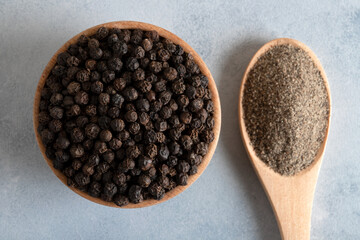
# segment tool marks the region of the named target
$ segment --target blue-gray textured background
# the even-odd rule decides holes
[[[277,1],[262,0],[224,1],[220,0],[200,1],[40,1],[0,0],[0,239],[219,239],[281,239],[274,215],[266,197],[244,151],[238,130],[237,110],[238,92],[242,75],[250,59],[260,46],[273,38],[288,37],[297,39],[308,45],[319,57],[329,78],[333,103],[333,114],[330,136],[315,195],[312,220],[312,239],[360,239],[360,136],[360,79],[360,1],[331,0],[315,1]],[[40,75],[49,59],[62,44],[78,32],[97,24],[117,20],[134,20],[148,22],[168,29],[189,43],[202,57],[210,69],[217,84],[221,99],[223,120],[219,143],[213,159],[204,173],[188,190],[170,201],[149,208],[134,210],[114,209],[94,204],[81,198],[65,187],[52,173],[43,159],[35,141],[32,124],[32,107],[35,90]]]

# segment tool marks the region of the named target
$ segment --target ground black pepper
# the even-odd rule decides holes
[[[250,71],[245,85],[242,103],[244,110],[245,125],[252,145],[257,156],[275,171],[283,175],[293,175],[308,167],[313,162],[325,135],[329,113],[329,102],[325,84],[319,70],[310,57],[303,49],[287,44],[283,44],[272,48],[263,54]],[[204,141],[208,142],[211,134],[206,130],[202,136]],[[206,122],[209,127],[214,123]]]
[[[213,128],[215,123],[213,117],[214,107],[208,87],[208,80],[200,71],[191,54],[185,53],[183,48],[159,36],[156,31],[146,32],[138,29],[130,30],[101,28],[92,36],[80,36],[77,43],[70,45],[67,51],[59,54],[56,63],[49,76],[41,93],[39,120],[39,132],[46,149],[47,156],[52,159],[55,168],[61,170],[68,179],[68,185],[79,188],[94,197],[98,197],[106,201],[112,201],[119,206],[126,206],[129,202],[138,203],[150,198],[162,199],[166,193],[179,185],[186,185],[189,175],[197,174],[197,168],[208,151],[208,145],[214,138]]]

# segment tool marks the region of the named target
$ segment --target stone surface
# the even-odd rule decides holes
[[[304,42],[317,54],[327,73],[332,93],[333,111],[330,136],[315,195],[312,220],[312,239],[360,239],[360,233],[360,146],[360,103],[359,99],[360,83],[360,2],[356,0],[348,1],[269,1],[265,0],[255,1],[138,1],[14,1],[0,0],[0,210],[0,239],[118,239],[128,239],[281,239],[271,207],[245,153],[238,130],[237,111],[238,91],[243,73],[253,54],[267,41],[281,37],[291,37]],[[148,22],[168,29],[189,43],[202,57],[210,69],[216,81],[221,98],[223,119],[222,132],[216,153],[204,174],[186,191],[172,200],[149,208],[134,210],[113,209],[94,204],[78,196],[64,186],[53,174],[44,161],[35,141],[32,123],[32,105],[37,82],[44,67],[55,51],[66,41],[79,32],[94,25],[115,20],[134,20]]]

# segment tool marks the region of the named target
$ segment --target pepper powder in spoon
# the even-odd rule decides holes
[[[324,80],[321,75],[319,70],[310,57],[304,50],[288,44],[283,44],[272,48],[259,58],[257,62],[250,71],[244,89],[244,96],[242,102],[244,110],[244,122],[252,145],[257,156],[276,172],[282,175],[293,175],[308,167],[314,160],[325,136],[329,113],[329,101]]]

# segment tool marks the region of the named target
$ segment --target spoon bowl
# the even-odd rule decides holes
[[[251,162],[271,204],[277,220],[281,235],[283,240],[298,240],[310,239],[311,212],[316,184],[329,132],[331,109],[330,90],[325,72],[320,62],[314,53],[304,44],[294,39],[280,38],[271,41],[262,46],[254,56],[250,62],[244,74],[240,88],[239,105],[239,116],[240,130],[243,142]],[[329,105],[329,116],[327,120],[327,127],[324,139],[312,164],[305,169],[292,176],[283,176],[274,171],[258,158],[253,148],[250,143],[250,139],[246,129],[244,118],[244,110],[242,105],[242,101],[244,94],[244,87],[250,71],[262,55],[270,49],[275,46],[285,44],[289,44],[302,49],[309,55],[319,70],[325,83]]]
[[[212,98],[214,105],[214,118],[215,124],[213,129],[214,133],[214,140],[210,143],[208,152],[204,157],[201,164],[198,167],[198,172],[189,177],[187,186],[178,186],[172,190],[166,193],[162,200],[149,199],[137,204],[130,203],[122,208],[140,208],[149,206],[164,202],[176,196],[185,190],[198,179],[209,163],[214,153],[219,137],[221,121],[221,114],[219,97],[215,82],[209,70],[204,62],[191,46],[174,34],[160,27],[146,23],[130,21],[118,21],[98,25],[90,28],[78,34],[65,43],[53,56],[50,60],[42,74],[38,84],[34,100],[33,117],[33,121],[36,139],[42,154],[50,168],[59,179],[74,192],[87,199],[93,202],[107,206],[120,208],[112,202],[107,202],[99,198],[95,198],[84,192],[76,188],[68,186],[66,176],[60,171],[54,168],[53,165],[52,160],[47,157],[45,153],[45,147],[37,130],[39,124],[38,120],[39,110],[39,105],[41,97],[41,92],[44,86],[46,80],[56,63],[56,59],[58,54],[67,50],[70,45],[76,43],[79,36],[84,35],[89,36],[95,34],[98,28],[103,26],[109,28],[132,29],[140,29],[146,31],[150,31],[154,30],[158,32],[160,36],[169,39],[176,44],[180,45],[186,53],[191,53],[195,61],[198,65],[202,73],[208,78],[209,82],[208,87],[212,94]]]

